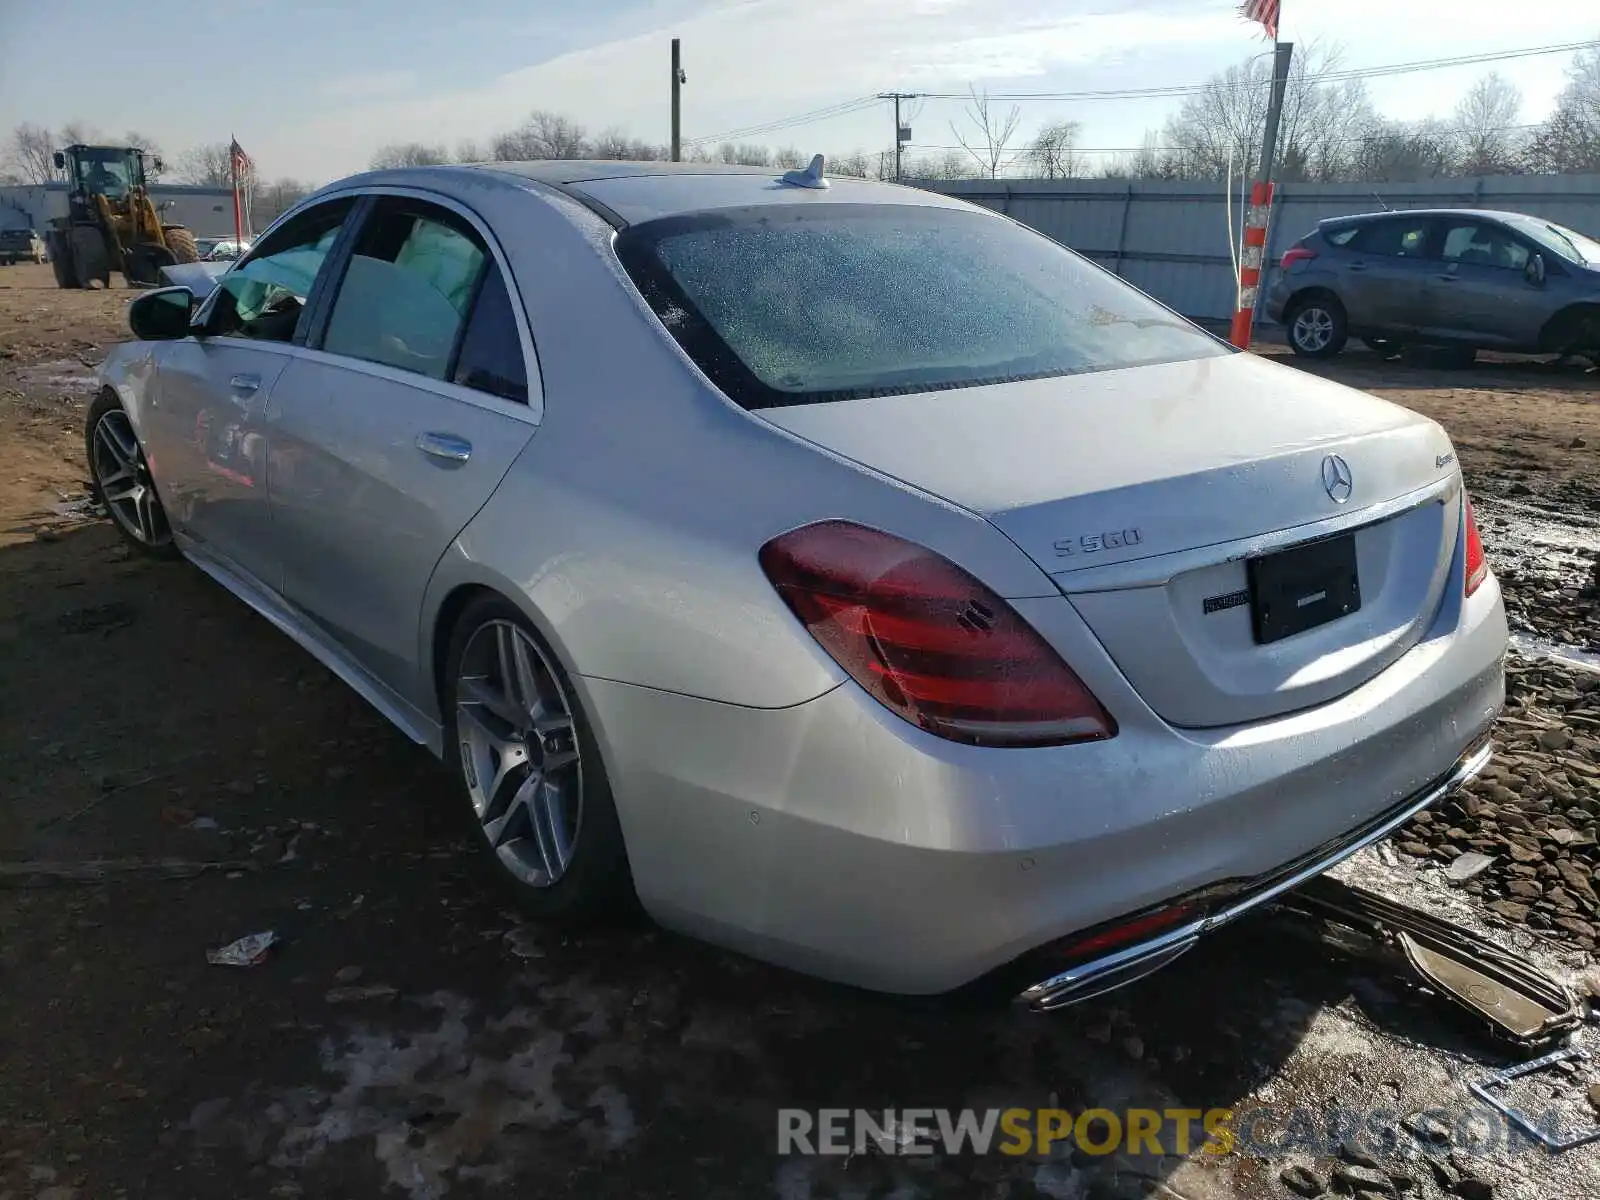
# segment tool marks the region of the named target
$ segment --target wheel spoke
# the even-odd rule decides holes
[[[109,417],[101,419],[96,431],[97,439],[122,470],[131,472],[134,467],[134,453],[122,441],[113,427],[113,423]]]
[[[140,486],[135,481],[115,491],[107,490],[103,481],[102,486],[102,495],[107,504],[114,504],[136,499],[141,490]],[[125,474],[122,478],[128,478]]]
[[[140,533],[146,542],[152,542],[154,538],[154,525],[150,505],[150,489],[141,486],[137,491],[133,499],[134,507]]]
[[[507,697],[481,676],[462,677],[458,689],[459,704],[463,706],[473,706],[485,709],[514,730],[526,719],[518,710],[513,699]],[[505,740],[499,735],[495,735],[497,741]]]
[[[564,792],[547,777],[529,803],[530,818],[548,874],[554,879],[564,872],[571,856],[571,845],[566,833]]]
[[[497,849],[527,834],[526,826],[536,819],[531,805],[532,799],[542,785],[542,778],[538,772],[533,772],[514,789],[506,789],[508,794],[501,810],[490,815],[483,822],[484,831],[492,846]]]

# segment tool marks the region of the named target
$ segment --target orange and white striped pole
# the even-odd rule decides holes
[[[1240,266],[1237,308],[1232,321],[1230,340],[1236,348],[1247,349],[1250,342],[1254,315],[1263,271],[1268,229],[1274,190],[1272,182],[1253,182],[1244,232]]]

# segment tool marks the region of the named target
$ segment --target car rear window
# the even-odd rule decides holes
[[[1041,235],[991,213],[928,206],[825,204],[763,206],[662,219],[633,227],[618,236],[617,249],[623,264],[661,321],[708,376],[737,403],[756,408],[965,387],[1228,354],[1231,349],[1117,279]]]

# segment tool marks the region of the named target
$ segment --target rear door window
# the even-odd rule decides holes
[[[325,351],[381,364],[440,380],[449,379],[455,350],[489,256],[479,237],[464,220],[438,206],[402,198],[382,197],[360,235],[335,299],[321,344]]]
[[[829,204],[765,205],[669,218],[633,226],[618,236],[617,251],[630,275],[667,330],[732,400],[752,408],[964,387],[1230,354],[1229,348],[1114,277],[1036,232],[993,214],[929,206]]]
[[[528,402],[528,386],[524,353],[510,297],[500,272],[491,260],[488,265],[463,336],[453,375],[454,381],[460,385],[520,403]]]
[[[1390,257],[1421,258],[1426,256],[1428,234],[1430,223],[1427,219],[1409,219],[1400,218],[1376,221],[1359,228],[1348,244],[1351,249],[1364,254]]]

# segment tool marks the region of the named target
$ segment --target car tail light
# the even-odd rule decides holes
[[[1146,913],[1138,917],[1109,925],[1090,935],[1077,940],[1063,939],[1058,949],[1059,954],[1068,959],[1077,960],[1123,947],[1160,934],[1201,915],[1199,910],[1192,904],[1178,903]]]
[[[1470,499],[1464,497],[1465,539],[1465,596],[1471,596],[1487,578],[1489,569]]]
[[[993,746],[1044,746],[1105,739],[1116,735],[1115,721],[1053,649],[1009,605],[965,571],[927,549],[883,532],[840,520],[828,520],[791,531],[768,542],[759,553],[760,565],[780,595],[829,655],[882,704],[930,733],[967,744]]]
[[[1286,270],[1296,263],[1311,261],[1318,257],[1317,252],[1303,245],[1296,245],[1285,252],[1280,262],[1280,267]]]

